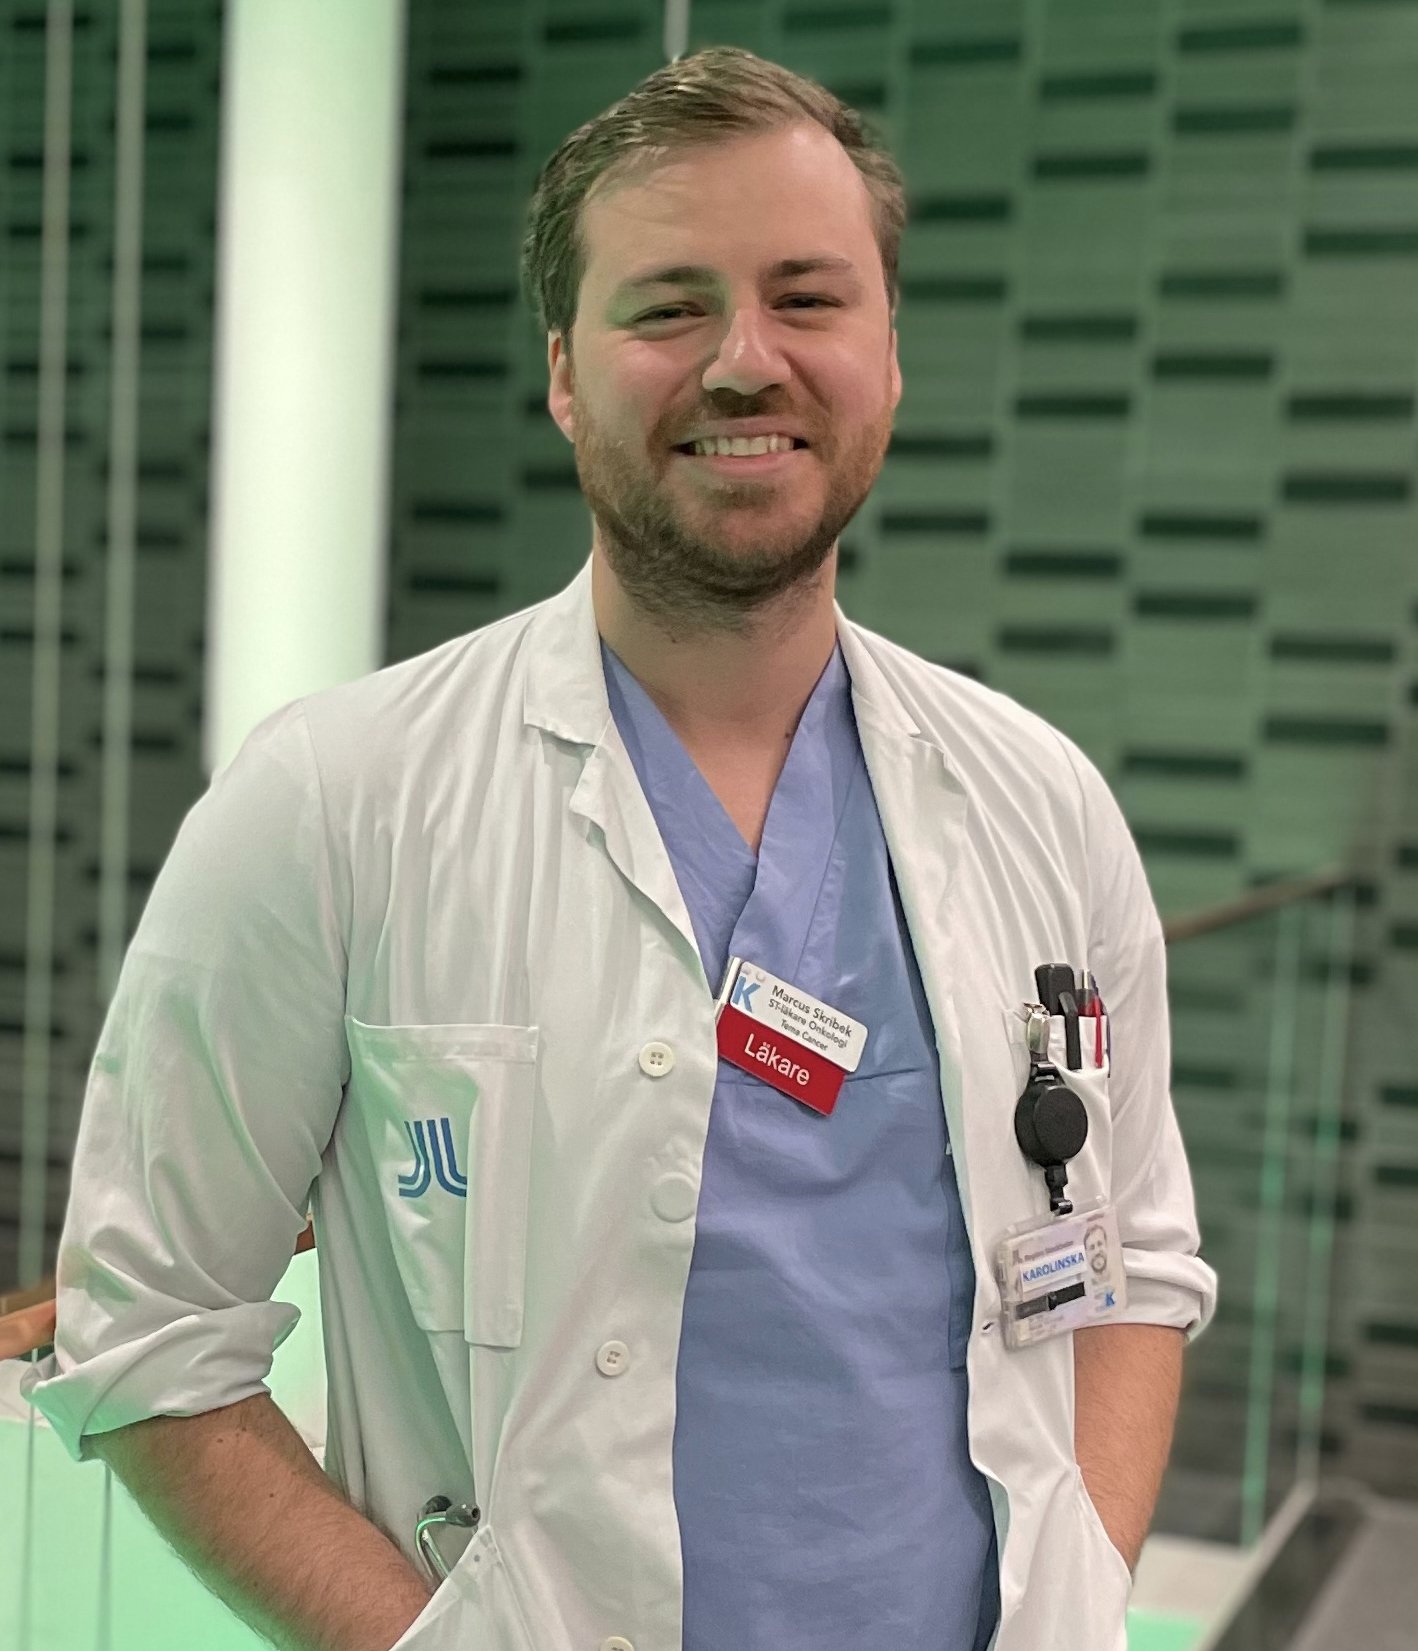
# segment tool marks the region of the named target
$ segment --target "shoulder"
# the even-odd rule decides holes
[[[406,775],[431,761],[446,761],[453,740],[476,748],[513,709],[520,715],[519,666],[529,629],[544,604],[537,604],[354,680],[317,691],[290,703],[268,720],[284,724],[302,724],[323,784],[364,789],[386,775]]]
[[[1091,912],[1124,912],[1127,926],[1143,925],[1150,934],[1157,922],[1137,848],[1120,807],[1099,767],[1069,736],[1009,696],[854,625],[854,637],[867,656],[879,689],[890,695],[928,741],[939,748],[954,780],[970,802],[973,836],[994,865],[1051,860],[1060,886],[1075,886]]]
[[[334,725],[358,725],[372,730],[379,725],[397,725],[457,701],[464,693],[505,675],[542,603],[454,637],[423,652],[353,680],[304,696],[298,703],[313,727],[324,729]]]
[[[1071,739],[1041,715],[1006,694],[931,660],[849,621],[849,628],[880,674],[882,683],[928,739],[940,747],[957,777],[969,791],[994,797],[1009,796],[1081,815],[1090,792],[1104,783],[1095,765]]]

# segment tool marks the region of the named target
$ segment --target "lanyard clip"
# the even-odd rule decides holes
[[[1050,1011],[1042,1004],[1026,1004],[1018,1012],[1026,1024],[1026,1041],[1032,1065],[1048,1062],[1051,1030]]]

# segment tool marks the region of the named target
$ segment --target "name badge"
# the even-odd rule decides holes
[[[716,1008],[718,1053],[726,1060],[825,1115],[831,1114],[846,1073],[856,1071],[866,1042],[867,1027],[743,959],[731,957]]]
[[[1000,1291],[1005,1346],[1016,1350],[1067,1331],[1116,1320],[1127,1306],[1127,1288],[1115,1208],[1100,1199],[1076,1210],[1071,1217],[1027,1221],[1010,1228],[995,1250],[995,1272]]]

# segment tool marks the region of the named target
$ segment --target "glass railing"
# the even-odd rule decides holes
[[[1193,1171],[1204,1252],[1220,1275],[1219,1307],[1212,1328],[1189,1349],[1174,1449],[1138,1581],[1142,1594],[1151,1556],[1171,1543],[1184,1598],[1138,1603],[1129,1621],[1132,1651],[1198,1651],[1215,1644],[1280,1528],[1300,1517],[1319,1481],[1351,965],[1352,881],[1342,873],[1262,889],[1240,901],[1167,924],[1175,1105]],[[249,1632],[182,1567],[104,1468],[81,1472],[18,1396],[18,1371],[52,1336],[52,1282],[0,1303],[0,1646],[17,1651],[164,1651],[199,1643],[213,1651],[256,1651],[265,1643]],[[269,1383],[275,1398],[319,1456],[325,1411],[314,1254],[297,1253],[276,1297],[300,1305],[303,1320],[277,1355]]]
[[[1219,1274],[1218,1308],[1212,1326],[1188,1351],[1173,1453],[1153,1523],[1152,1545],[1177,1542],[1192,1573],[1191,1637],[1177,1634],[1165,1641],[1177,1649],[1223,1643],[1225,1623],[1253,1587],[1270,1554],[1313,1504],[1320,1478],[1352,961],[1354,886],[1349,874],[1332,872],[1260,889],[1229,905],[1167,924],[1174,1103],[1192,1169],[1204,1254]]]

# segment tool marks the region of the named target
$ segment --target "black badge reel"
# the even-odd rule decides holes
[[[1014,1123],[1017,1141],[1025,1156],[1043,1168],[1053,1215],[1069,1215],[1074,1205],[1062,1195],[1067,1181],[1067,1163],[1082,1149],[1088,1134],[1087,1112],[1079,1097],[1049,1061],[1050,1016],[1043,1005],[1031,1005],[1026,1007],[1026,1031],[1030,1063],[1030,1079],[1016,1106]]]
[[[1023,1007],[1030,1064],[1029,1080],[1014,1109],[1016,1141],[1027,1158],[1042,1168],[1050,1202],[1049,1218],[1028,1220],[1011,1228],[996,1249],[996,1265],[1006,1346],[1015,1349],[1071,1329],[1116,1319],[1127,1301],[1115,1212],[1099,1198],[1078,1211],[1065,1194],[1068,1164],[1084,1146],[1088,1132],[1087,1108],[1049,1059],[1050,1015],[1044,1004]]]

